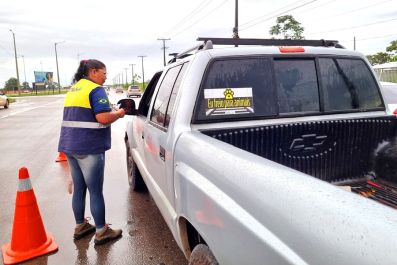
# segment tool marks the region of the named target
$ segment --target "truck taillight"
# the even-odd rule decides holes
[[[397,115],[397,109],[395,109],[393,113],[395,115]]]
[[[303,47],[295,46],[287,46],[285,47],[279,47],[280,52],[283,53],[290,53],[305,52],[304,48]]]

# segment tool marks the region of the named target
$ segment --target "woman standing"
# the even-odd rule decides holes
[[[111,148],[111,129],[110,124],[114,122],[118,119],[124,117],[125,113],[125,109],[120,109],[112,112],[106,92],[102,86],[106,80],[106,67],[102,62],[93,59],[89,60],[82,60],[74,77],[74,84],[66,96],[64,106],[63,119],[59,143],[58,151],[66,153],[74,185],[72,204],[76,225],[73,238],[77,240],[96,231],[94,243],[99,245],[120,237],[123,231],[117,229],[111,229],[105,220],[105,206],[103,194],[103,189],[105,158],[105,152]],[[90,204],[91,212],[96,226],[94,226],[89,223],[87,218],[84,218],[86,192],[88,188],[90,195]]]

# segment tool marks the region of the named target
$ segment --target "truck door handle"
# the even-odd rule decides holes
[[[165,151],[164,147],[160,146],[160,148],[159,155],[162,160],[165,161]]]
[[[141,138],[144,139],[144,132],[142,130]]]

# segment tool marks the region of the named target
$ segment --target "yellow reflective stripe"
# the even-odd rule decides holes
[[[89,80],[85,79],[82,79],[79,81],[71,87],[70,91],[66,94],[64,105],[66,107],[76,107],[91,108],[90,102],[89,99],[89,95],[92,90],[99,86],[99,85]]]
[[[18,191],[21,192],[31,190],[32,188],[31,182],[29,178],[25,178],[27,179],[19,179],[18,186]]]
[[[91,122],[73,121],[63,121],[62,124],[63,127],[81,128],[94,129],[100,129],[109,127],[111,125],[104,125],[100,123],[95,122]]]

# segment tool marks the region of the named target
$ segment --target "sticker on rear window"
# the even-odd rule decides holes
[[[204,89],[204,98],[206,101],[207,106],[206,111],[206,116],[228,115],[249,114],[253,114],[254,110],[252,94],[252,90],[251,86],[246,88],[226,88]]]

